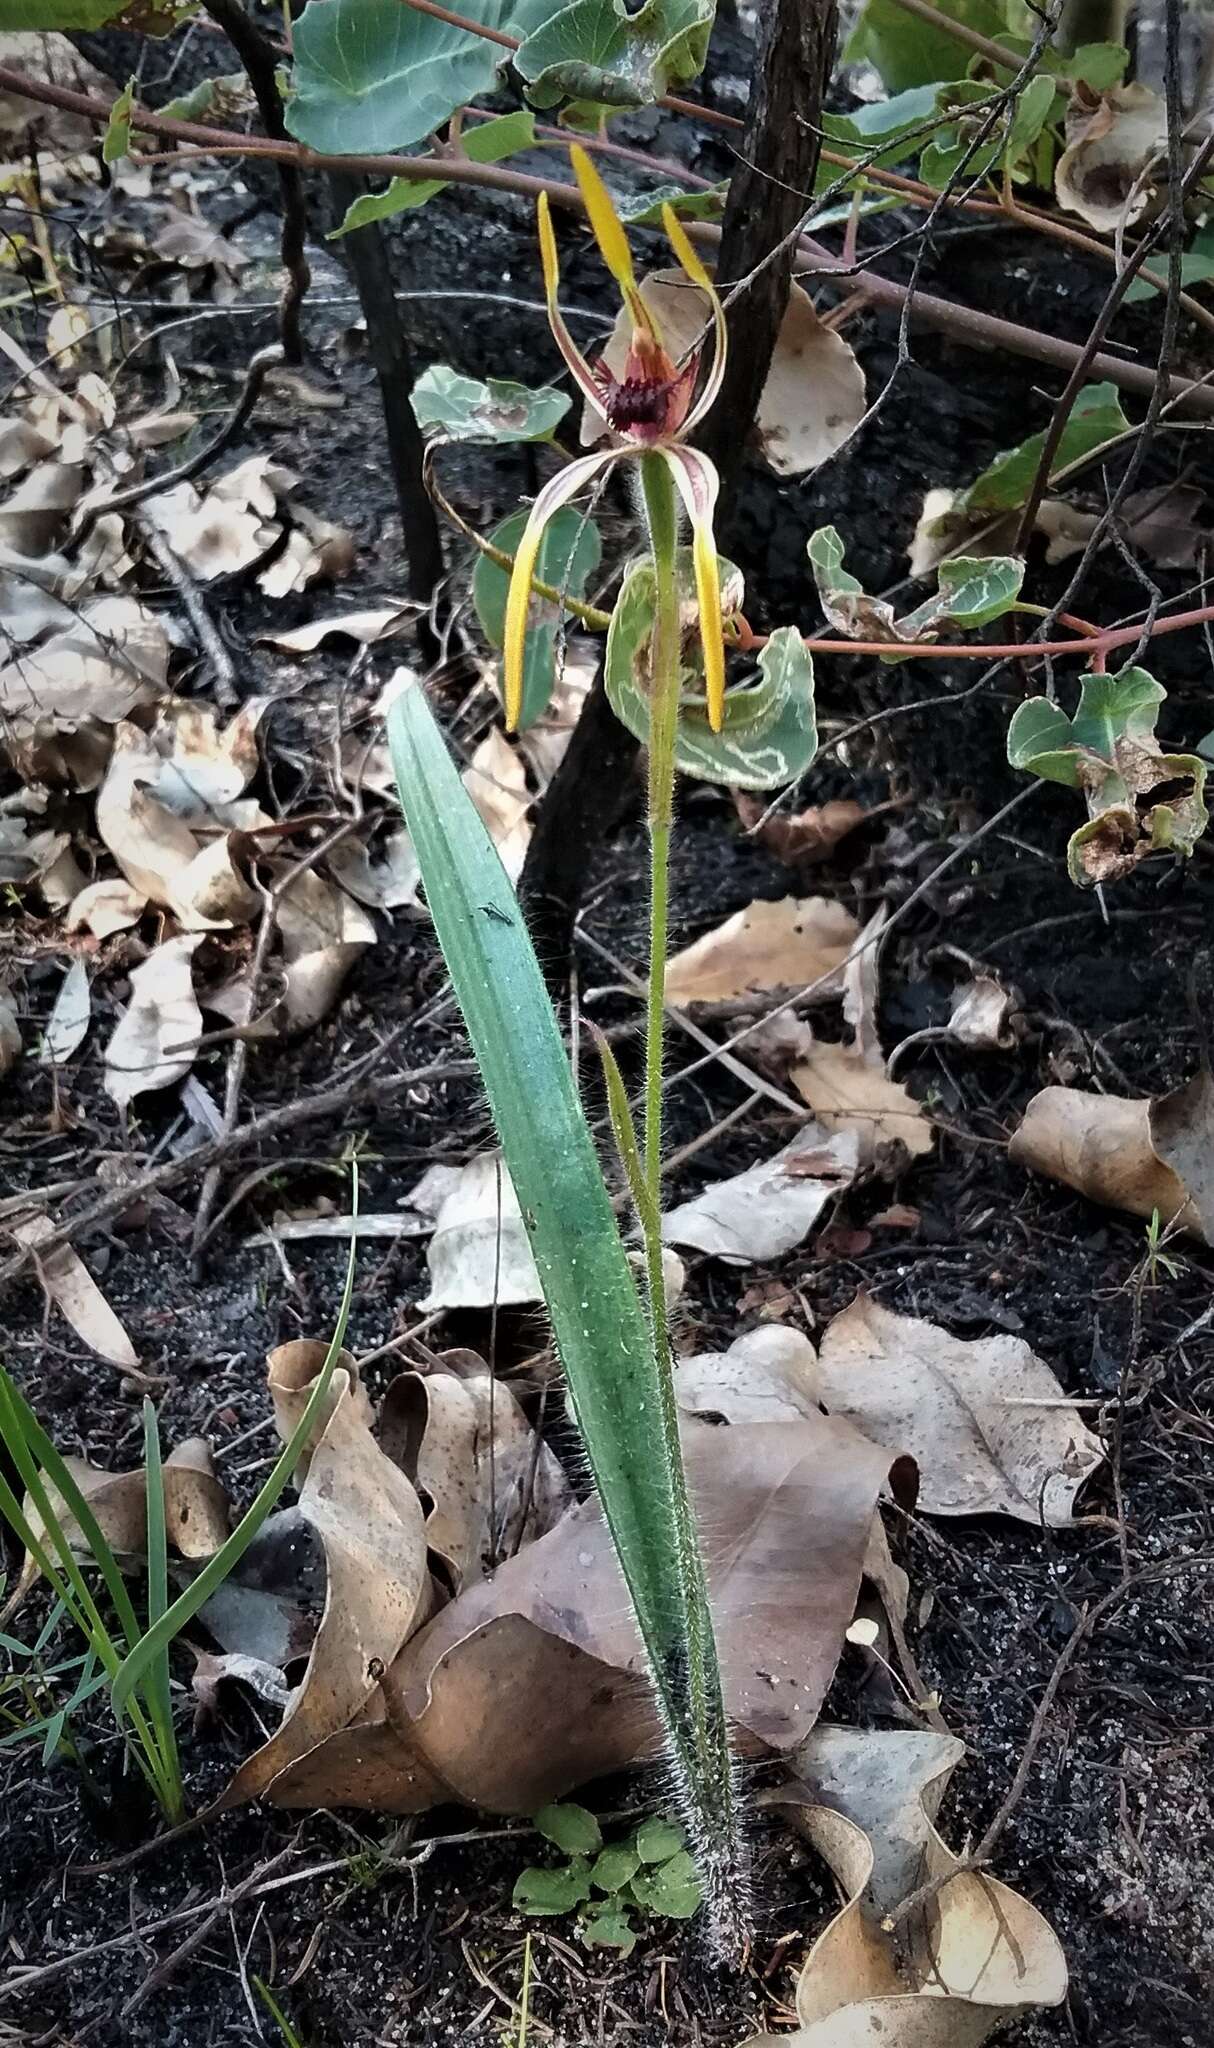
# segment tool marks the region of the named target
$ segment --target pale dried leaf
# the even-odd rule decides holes
[[[1130,1100],[1062,1087],[1048,1087],[1034,1095],[1008,1148],[1011,1163],[1063,1182],[1090,1200],[1149,1219],[1157,1211],[1164,1226],[1175,1226],[1214,1243],[1214,1231],[1203,1227],[1201,1208],[1170,1163],[1156,1151],[1152,1138],[1153,1104],[1148,1099]],[[1208,1123],[1194,1125],[1194,1138],[1209,1147],[1214,1141]],[[1162,1118],[1174,1143],[1167,1114]]]
[[[882,903],[865,926],[844,970],[843,1015],[853,1034],[854,1050],[866,1064],[883,1072],[885,1067],[879,1031],[880,969],[881,950],[880,937],[888,918],[888,906]]]
[[[704,1189],[698,1196],[677,1206],[662,1219],[663,1242],[707,1252],[734,1264],[766,1263],[803,1242],[827,1205],[851,1184],[859,1167],[860,1146],[853,1130],[829,1131],[817,1124],[810,1123],[773,1157]]]
[[[949,1034],[969,1050],[1009,1050],[1017,1043],[1020,1001],[1016,991],[1004,988],[993,976],[979,976],[955,993],[948,1026]]]
[[[43,1215],[12,1226],[11,1235],[34,1252],[38,1274],[45,1291],[86,1346],[109,1363],[139,1375],[139,1360],[128,1334],[76,1252],[67,1244],[40,1255],[38,1247],[54,1234],[55,1228],[48,1216]]]
[[[830,859],[840,842],[866,820],[869,812],[853,798],[838,798],[791,814],[771,810],[770,803],[748,791],[737,789],[732,792],[737,813],[749,836],[757,837],[787,866],[807,865]]]
[[[201,937],[192,934],[165,941],[131,975],[131,1000],[107,1046],[105,1056],[105,1089],[123,1109],[140,1094],[174,1085],[189,1073],[202,1032],[202,1018],[192,986],[191,961]]]
[[[61,534],[84,486],[85,472],[79,461],[45,460],[28,472],[0,506],[0,543],[19,554],[35,557],[46,552]]]
[[[926,1320],[894,1314],[862,1292],[827,1328],[818,1354],[819,1393],[830,1413],[848,1417],[876,1441],[915,1457],[921,1478],[920,1508],[935,1515],[1003,1513],[1037,1526],[1064,1528],[1073,1522],[1076,1495],[1104,1456],[1102,1444],[1066,1402],[1054,1373],[1021,1339],[1006,1335],[971,1341],[959,1340]]]
[[[678,1363],[675,1382],[677,1403],[683,1412],[732,1424],[780,1422],[819,1412],[815,1349],[801,1331],[772,1324],[740,1336],[725,1352],[697,1354]]]
[[[377,941],[376,928],[365,912],[342,890],[311,869],[299,872],[279,896],[278,919],[286,975],[285,1008],[288,1022],[292,1029],[309,1029],[324,1019],[336,1005],[346,978],[363,952]],[[286,863],[274,863],[272,871],[277,883],[291,871]]]
[[[1164,161],[1168,124],[1163,99],[1152,88],[1133,82],[1096,96],[1080,82],[1069,97],[1066,121],[1067,146],[1057,162],[1054,187],[1060,204],[1099,231],[1118,234],[1142,215],[1154,196],[1155,182],[1150,170]]]
[[[0,1077],[10,1072],[22,1055],[23,1043],[15,1006],[8,992],[0,988]]]
[[[170,646],[163,625],[132,598],[108,597],[88,602],[73,625],[35,648],[28,648],[0,669],[0,712],[21,731],[70,730],[93,722],[108,726],[126,718],[133,708],[154,701],[163,690]]]
[[[511,746],[500,729],[494,728],[476,748],[462,780],[491,836],[510,880],[516,880],[521,873],[531,836],[529,817],[530,798],[526,785],[526,766],[520,753]]]
[[[441,1308],[478,1308],[528,1305],[542,1300],[542,1291],[513,1184],[498,1153],[476,1156],[463,1169],[432,1168],[407,1198],[410,1206],[433,1215],[434,1233],[426,1258],[431,1283],[421,1306],[428,1312]]]
[[[858,935],[858,924],[844,906],[824,897],[788,898],[775,902],[757,901],[737,913],[669,960],[666,985],[667,1000],[681,1008],[696,1002],[731,1000],[752,993],[813,987],[813,994],[822,1001],[838,995],[842,984],[841,970]]]
[[[265,633],[258,636],[261,641],[286,652],[307,653],[314,651],[329,637],[347,637],[365,646],[398,636],[406,631],[417,614],[418,606],[409,600],[402,599],[381,605],[310,620],[297,627]]]
[[[133,926],[139,921],[148,900],[145,893],[123,878],[111,878],[86,885],[74,896],[67,910],[65,928],[70,934],[87,928],[101,941]]]
[[[43,1060],[51,1065],[62,1066],[77,1051],[88,1031],[91,1014],[91,999],[87,967],[83,957],[76,957],[68,967],[46,1026]]]
[[[913,1158],[931,1152],[935,1136],[921,1106],[899,1082],[888,1079],[883,1069],[867,1063],[856,1049],[836,1044],[816,1043],[807,1058],[792,1069],[789,1079],[827,1132],[854,1132],[862,1164],[870,1164],[881,1147],[896,1141],[904,1145]]]
[[[173,698],[160,707],[148,741],[160,761],[147,786],[158,802],[176,815],[196,825],[217,818],[227,823],[226,808],[233,804],[259,769],[259,756],[256,733],[269,699],[251,696],[224,727],[210,706]]]
[[[402,826],[378,841],[374,851],[350,833],[332,848],[327,858],[328,867],[339,884],[361,903],[373,909],[392,910],[417,904],[421,872],[410,835]]]
[[[163,260],[175,263],[188,270],[210,268],[223,280],[233,280],[250,260],[243,251],[204,221],[182,212],[174,211],[166,224],[151,241],[152,252]]]
[[[277,522],[214,489],[203,498],[187,481],[148,498],[144,510],[177,557],[200,581],[206,582],[247,569],[265,554],[281,530]]]
[[[770,1800],[822,1855],[848,1897],[845,1904],[811,1948],[797,1986],[797,2031],[752,2036],[744,2048],[850,2048],[880,2039],[885,2048],[979,2048],[996,2027],[1036,2007],[1058,2005],[1066,1995],[1067,1975],[1062,1949],[1045,1921],[1023,1898],[984,1873],[966,1872],[935,1830],[934,1814],[963,1747],[951,1738],[927,1732],[816,1729],[798,1760],[825,1803],[810,1806],[776,1794]],[[939,1881],[956,1872],[923,1913],[912,1915],[896,1935],[874,1915],[893,1911],[921,1882]]]

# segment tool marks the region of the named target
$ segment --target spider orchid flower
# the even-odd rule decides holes
[[[569,463],[537,495],[516,551],[504,623],[504,670],[507,725],[514,730],[522,705],[524,642],[532,578],[545,529],[557,510],[618,461],[658,456],[667,464],[692,528],[694,572],[704,660],[708,720],[714,732],[722,728],[725,681],[721,600],[713,520],[720,481],[711,461],[685,443],[708,411],[720,388],[726,359],[726,320],[715,288],[680,222],[668,205],[662,208],[665,231],[687,279],[707,295],[713,314],[712,360],[697,398],[701,350],[680,367],[665,348],[659,325],[638,288],[624,231],[607,191],[584,150],[574,144],[570,156],[598,247],[619,289],[633,328],[621,377],[615,378],[601,361],[591,364],[576,346],[558,307],[559,268],[547,194],[538,199],[538,225],[549,322],[562,357],[586,401],[608,429],[608,446]]]

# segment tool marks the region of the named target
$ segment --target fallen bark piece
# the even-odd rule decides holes
[[[824,1001],[838,996],[842,985],[841,970],[858,935],[858,923],[843,906],[824,897],[786,898],[776,902],[755,901],[669,960],[666,983],[667,1001],[683,1009],[692,1003],[732,1000],[753,993],[807,988],[816,983],[815,996]]]
[[[876,1441],[915,1457],[921,1475],[921,1510],[942,1515],[1002,1513],[1038,1526],[1065,1528],[1073,1522],[1076,1496],[1104,1456],[1103,1446],[1068,1403],[1051,1369],[1020,1339],[1005,1335],[970,1341],[955,1338],[931,1322],[890,1312],[863,1292],[827,1328],[819,1351],[817,1389],[830,1414],[847,1417]]]
[[[1162,1098],[1131,1100],[1062,1087],[1048,1087],[1033,1097],[1009,1146],[1010,1161],[1064,1183],[1092,1201],[1150,1219],[1157,1212],[1163,1226],[1175,1226],[1214,1245],[1214,1084],[1205,1075]]]
[[[819,1805],[779,1791],[767,1799],[820,1852],[848,1899],[810,1949],[796,1989],[797,2031],[752,2036],[743,2048],[933,2048],[978,2048],[998,2026],[1033,2009],[1061,2004],[1067,1989],[1066,1961],[1054,1933],[1032,1905],[986,1873],[965,1870],[933,1825],[944,1790],[963,1750],[954,1738],[930,1733],[823,1727],[814,1731],[797,1758],[800,1773],[819,1795]],[[894,1921],[899,1908],[925,1882],[939,1887],[925,1904]]]

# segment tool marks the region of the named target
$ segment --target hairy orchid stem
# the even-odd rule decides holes
[[[665,977],[669,922],[669,868],[680,679],[681,642],[677,574],[678,508],[671,471],[656,452],[640,464],[643,497],[655,572],[655,614],[652,640],[648,788],[651,881],[643,1149],[640,1167],[645,1199],[636,1205],[644,1242],[647,1302],[660,1390],[658,1425],[674,1482],[675,1538],[679,1573],[685,1589],[687,1624],[685,1683],[693,1752],[675,1755],[679,1788],[702,1879],[712,1942],[722,1959],[735,1958],[747,1941],[746,1856],[741,1836],[719,1665],[696,1521],[683,1466],[673,1375],[661,1237],[661,1178]]]

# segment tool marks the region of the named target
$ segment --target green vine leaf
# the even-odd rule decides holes
[[[130,151],[131,118],[136,80],[133,75],[112,106],[102,141],[102,159],[107,166],[121,161]]]
[[[295,25],[292,89],[284,118],[291,134],[314,149],[332,154],[371,154],[411,148],[429,137],[469,100],[493,89],[506,55],[501,46],[391,0],[313,0]],[[479,0],[476,17],[486,28],[508,26],[509,0]]]
[[[682,1829],[675,1821],[659,1816],[649,1818],[637,1829],[634,1840],[639,1860],[646,1865],[667,1861],[685,1847],[685,1837]]]
[[[965,492],[954,509],[966,514],[983,514],[1016,509],[1024,504],[1035,479],[1046,439],[1043,431],[999,455]],[[1088,455],[1130,428],[1121,406],[1117,387],[1107,382],[1087,386],[1078,395],[1054,459],[1051,474]]]
[[[636,1945],[636,1933],[624,1907],[613,1900],[605,1901],[583,1914],[581,1929],[583,1938],[588,1945],[615,1949],[626,1959]]]
[[[764,790],[796,779],[811,763],[818,747],[812,661],[796,628],[777,628],[759,655],[759,678],[726,694],[723,731],[712,733],[699,683],[702,668],[690,549],[680,548],[677,564],[685,626],[683,675],[686,693],[681,702],[675,752],[678,771],[706,782]],[[618,718],[645,745],[649,734],[649,654],[654,622],[654,579],[652,563],[647,557],[628,570],[609,628],[604,674],[607,696]],[[740,577],[734,565],[721,558],[719,566],[723,591],[740,590]]]
[[[535,573],[540,581],[575,598],[580,598],[601,560],[601,540],[595,523],[573,507],[559,508],[543,535]],[[556,683],[557,606],[533,595],[529,613],[525,643],[522,707],[518,726],[525,730],[544,714]],[[505,613],[509,575],[486,555],[479,555],[473,575],[472,594],[478,618],[490,645],[500,652],[503,645]],[[494,546],[511,554],[516,551],[528,514],[519,511],[500,523],[489,537]]]
[[[332,241],[366,225],[421,206],[450,187],[444,179],[411,180],[395,176],[382,192],[364,194],[352,202],[339,226],[329,232],[325,239]],[[498,162],[535,145],[535,119],[530,110],[522,109],[472,127],[461,136],[461,151],[470,161],[483,164]]]
[[[1068,873],[1078,886],[1087,887],[1120,879],[1152,852],[1171,852],[1187,859],[1209,822],[1203,794],[1209,765],[1196,754],[1164,754],[1155,740],[1155,725],[1166,691],[1146,670],[1131,666],[1114,675],[1089,675],[1083,679],[1078,707],[1070,718],[1060,706],[1038,698],[1019,706],[1009,726],[1007,748],[1010,765],[1083,792],[1089,812],[1089,820],[1072,835],[1067,854]]]
[[[684,1849],[663,1863],[646,1867],[633,1878],[630,1888],[633,1899],[642,1910],[669,1918],[683,1920],[693,1918],[701,1899],[701,1888],[691,1856]]]
[[[652,103],[674,86],[688,83],[702,71],[715,14],[715,0],[648,0],[632,13],[623,0],[574,0],[572,4],[550,13],[526,35],[513,61],[528,86],[528,96],[536,106],[547,109],[565,100],[577,103],[579,114],[586,106],[610,108],[635,107]],[[526,3],[515,10],[519,25],[532,23],[540,8]]]
[[[511,380],[480,380],[462,375],[444,364],[434,364],[415,382],[412,394],[413,407],[420,426],[440,431],[447,439],[503,445],[549,439],[569,408],[570,398],[550,387],[533,388]]]
[[[605,1847],[595,1860],[590,1873],[592,1886],[598,1891],[610,1894],[621,1892],[639,1870],[641,1860],[634,1843],[626,1842]]]
[[[969,49],[945,30],[934,28],[897,4],[897,0],[868,0],[844,48],[844,61],[850,64],[871,63],[892,95],[935,81],[964,79],[972,59]],[[939,12],[992,38],[1006,30],[1007,18],[1000,0],[936,0]]]
[[[825,616],[836,630],[853,639],[906,646],[935,641],[945,626],[972,630],[1005,614],[1017,601],[1025,570],[1023,559],[1012,557],[956,557],[939,565],[937,592],[909,614],[897,619],[887,601],[869,596],[856,577],[844,568],[844,546],[834,526],[815,530],[806,546]]]

